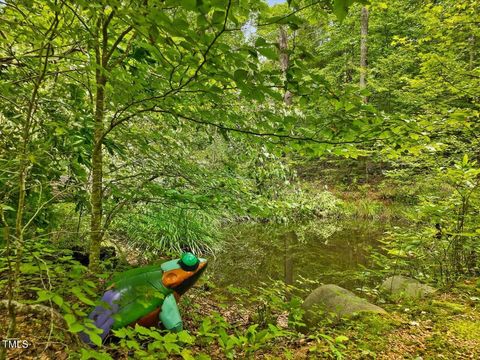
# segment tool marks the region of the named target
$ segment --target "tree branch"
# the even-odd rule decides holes
[[[223,25],[221,30],[215,35],[213,39],[202,54],[203,59],[197,68],[194,73],[187,81],[182,84],[179,84],[176,88],[172,88],[161,95],[142,99],[137,101],[132,102],[116,113],[114,117],[113,122],[115,122],[115,118],[121,115],[132,106],[147,102],[148,101],[161,99],[179,92],[185,87],[193,81],[198,75],[200,71],[207,62],[208,55],[212,48],[219,38],[226,30],[226,26],[231,6],[231,0],[229,0],[226,10]]]
[[[133,28],[133,26],[129,26],[121,33],[112,46],[105,58],[106,59],[106,63],[108,62],[116,49],[120,43],[124,38]],[[126,50],[125,54],[129,53]],[[116,64],[119,62],[117,61],[115,64]],[[111,66],[114,67],[114,65]]]
[[[286,134],[282,134],[271,132],[260,132],[249,129],[235,128],[212,122],[177,113],[176,111],[159,109],[155,106],[144,109],[111,123],[109,128],[105,132],[105,136],[116,127],[142,113],[149,113],[147,112],[166,114],[192,122],[203,125],[212,126],[222,130],[246,134],[258,137],[272,137],[294,141],[310,142],[314,143],[335,145],[363,143],[376,141],[380,139],[375,138],[363,140],[340,141],[324,140],[311,137],[298,136]]]

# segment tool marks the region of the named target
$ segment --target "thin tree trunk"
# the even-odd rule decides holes
[[[292,247],[298,239],[297,234],[293,231],[289,231],[283,235],[284,239],[284,278],[285,284],[289,285],[293,285],[294,279],[293,272],[294,268],[292,251]]]
[[[40,51],[40,59],[45,50],[45,57],[39,68],[39,74],[35,82],[29,102],[22,131],[21,144],[19,155],[18,180],[18,194],[17,209],[15,221],[15,243],[12,245],[12,237],[9,236],[8,227],[5,234],[6,238],[7,260],[9,268],[7,296],[7,306],[9,317],[9,325],[7,330],[6,339],[14,337],[16,326],[16,312],[13,303],[17,295],[20,288],[20,268],[23,257],[24,239],[24,218],[26,194],[26,184],[28,173],[29,164],[28,155],[28,149],[38,98],[38,93],[47,73],[49,57],[51,50],[51,45],[48,41],[42,44]],[[51,34],[48,40],[52,40],[59,22],[57,12],[50,28]],[[15,267],[11,266],[11,258],[13,247],[16,251],[15,260]],[[6,348],[0,348],[0,360],[6,359]],[[7,225],[2,212],[3,222]]]
[[[292,252],[292,247],[297,243],[298,239],[297,233],[294,230],[286,232],[283,236],[284,238],[284,283],[290,286],[294,284],[294,258]],[[287,302],[291,299],[292,295],[287,285],[286,298]]]
[[[107,81],[104,57],[105,57],[108,40],[107,24],[105,22],[105,14],[103,8],[102,12],[97,21],[95,36],[96,40],[95,45],[95,63],[96,67],[95,74],[95,86],[96,84],[94,119],[92,159],[91,157],[92,171],[90,200],[91,210],[89,257],[89,268],[94,272],[99,271],[100,259],[100,249],[102,238],[103,193],[103,146],[104,128],[105,106],[105,88]]]
[[[473,71],[475,63],[475,49],[476,51],[475,42],[475,35],[472,34],[469,38],[470,51],[469,54],[469,71]]]
[[[121,60],[117,59],[114,64],[109,64],[112,55],[117,48],[118,44],[133,30],[133,26],[128,26],[118,37],[110,48],[108,44],[109,36],[109,25],[116,14],[113,9],[107,16],[103,11],[97,22],[96,33],[95,54],[96,70],[95,74],[96,88],[94,120],[94,144],[91,161],[92,163],[92,179],[90,200],[91,204],[90,243],[89,250],[89,268],[95,272],[99,270],[100,260],[100,248],[104,233],[103,218],[103,145],[104,139],[107,133],[105,130],[105,117],[106,85],[108,81],[107,74],[112,67],[119,64]],[[124,54],[128,53],[128,45],[127,50]]]
[[[361,90],[365,89],[367,84],[367,69],[368,71],[367,62],[367,55],[368,47],[367,49],[368,27],[368,19],[369,15],[368,10],[364,5],[361,10],[361,31],[360,54],[360,79],[359,83]],[[362,98],[364,103],[368,102],[368,96],[363,96]]]
[[[289,65],[288,44],[288,37],[287,32],[284,26],[280,26],[279,33],[280,66],[285,84],[284,103],[289,107],[292,103],[292,93],[288,90],[287,83],[287,73]],[[291,241],[296,238],[296,234],[294,231],[290,231],[283,235],[284,237],[284,280],[286,285],[293,285],[293,260],[290,247],[291,247]],[[290,299],[291,295],[287,293],[287,299]]]
[[[344,76],[344,82],[345,84],[349,82],[349,78],[348,63],[348,53],[347,49],[345,49],[344,54],[345,63]]]
[[[287,32],[284,26],[280,26],[279,31],[279,35],[280,65],[285,85],[284,101],[287,106],[291,105],[292,101],[292,93],[288,90],[287,81],[287,73],[289,65],[288,44],[288,39]]]
[[[100,248],[103,235],[102,228],[103,206],[103,144],[104,128],[105,106],[105,88],[107,81],[104,71],[104,63],[99,49],[97,49],[96,92],[95,111],[94,142],[94,146],[92,154],[92,174],[91,197],[91,214],[90,237],[89,260],[89,266],[91,270],[96,271],[99,269],[100,257]]]

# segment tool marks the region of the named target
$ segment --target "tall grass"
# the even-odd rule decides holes
[[[113,235],[123,240],[128,246],[147,251],[166,254],[177,253],[187,249],[198,254],[213,252],[218,234],[218,221],[213,215],[201,210],[188,209],[177,207],[162,207],[149,205],[144,206],[122,214],[116,219],[113,225]]]
[[[344,211],[345,216],[359,219],[378,220],[399,220],[406,219],[405,211],[407,207],[406,205],[399,203],[382,201],[370,198],[362,198],[358,199],[351,199],[342,201],[341,205]]]

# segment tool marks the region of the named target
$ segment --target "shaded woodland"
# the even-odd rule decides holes
[[[0,359],[164,359],[333,359],[480,358],[480,152],[480,1],[416,1],[294,0],[278,3],[259,0],[146,0],[141,2],[66,0],[3,0],[0,9]],[[180,302],[184,330],[175,332],[132,325],[115,331],[111,339],[103,344],[88,316],[116,273],[177,258],[186,251],[208,259],[210,268]],[[347,317],[325,309],[312,321],[303,301],[325,284],[339,285],[385,312]],[[410,296],[394,294],[384,283],[397,275],[417,281],[422,290]],[[78,336],[86,331],[96,346],[88,346]]]

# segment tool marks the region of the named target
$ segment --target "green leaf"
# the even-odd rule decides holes
[[[80,301],[88,305],[94,306],[95,304],[95,302],[88,298],[86,296],[83,292],[81,288],[77,287],[73,287],[71,290],[72,293],[75,294]]]
[[[266,38],[261,37],[257,37],[256,41],[255,42],[255,47],[262,47],[268,44],[266,40],[264,39]]]
[[[276,60],[278,59],[278,55],[275,47],[271,46],[273,47],[261,47],[257,48],[257,51],[262,55],[271,60]]]
[[[35,301],[40,302],[45,301],[51,299],[54,295],[54,294],[48,291],[44,290],[41,290],[37,292],[38,296],[37,300]]]
[[[338,335],[335,339],[335,342],[338,343],[342,343],[348,341],[349,339],[348,337],[341,335],[339,337]]]
[[[235,71],[233,77],[236,82],[241,84],[244,83],[247,78],[248,74],[249,73],[245,70],[243,69],[239,69]]]
[[[80,359],[83,360],[95,359],[98,360],[112,360],[112,358],[109,354],[91,349],[83,348],[81,348],[81,355]]]
[[[223,11],[215,10],[212,16],[212,23],[215,24],[223,24],[223,23],[225,20],[225,11]]]
[[[60,295],[56,294],[55,294],[52,299],[52,301],[56,304],[61,307],[64,303],[64,301],[62,297]]]
[[[9,206],[4,204],[0,204],[0,208],[3,210],[10,211],[14,211],[14,209],[13,208]]]
[[[121,329],[113,330],[114,335],[119,338],[125,338],[127,335],[127,329],[125,328],[119,328]]]
[[[71,331],[73,333],[77,333],[83,330],[84,330],[85,327],[81,324],[77,322],[78,323],[75,323],[70,326],[69,327],[69,331]]]
[[[187,349],[183,349],[181,353],[182,358],[185,360],[195,360],[195,358],[192,354],[190,350]]]
[[[333,13],[335,14],[339,21],[343,21],[346,16],[348,12],[348,8],[353,2],[353,0],[334,0],[333,3]]]
[[[164,346],[168,353],[173,353],[178,354],[180,352],[180,348],[178,344],[174,343],[166,342],[164,345]]]
[[[197,6],[197,1],[195,0],[181,0],[181,4],[185,9],[193,11],[198,11]]]
[[[88,334],[90,339],[95,345],[100,346],[102,345],[102,340],[101,338],[96,332],[92,331],[86,331],[88,330],[84,331]]]
[[[183,330],[177,334],[178,336],[178,340],[181,342],[188,344],[193,344],[195,340],[195,337],[189,334],[187,331]]]
[[[151,335],[153,331],[147,328],[141,326],[137,324],[135,326],[135,331],[139,334],[148,336],[152,336]]]
[[[35,274],[39,272],[39,267],[30,263],[25,263],[20,266],[20,271],[24,274]],[[41,301],[43,300],[38,300]]]
[[[64,318],[66,322],[69,327],[76,322],[76,319],[74,315],[70,314],[66,314],[65,316],[64,314]]]

